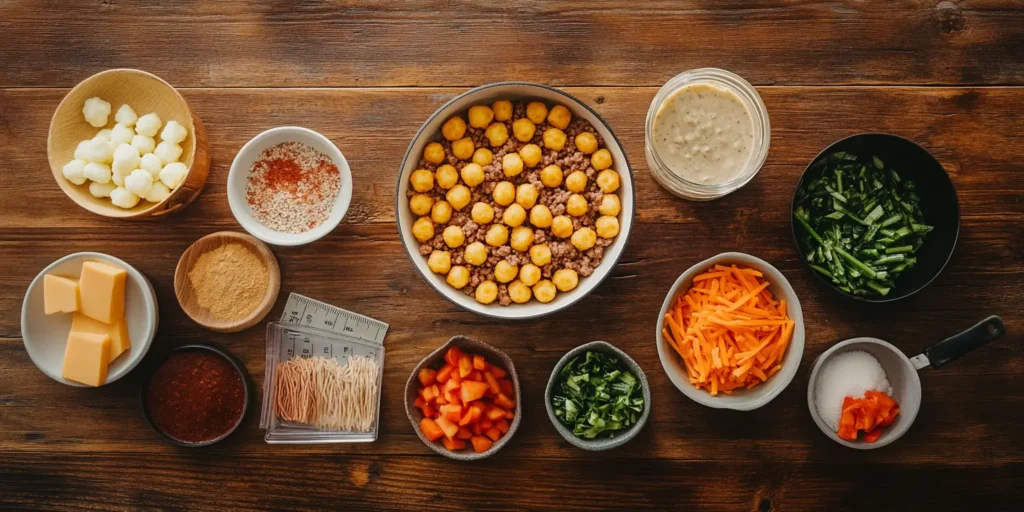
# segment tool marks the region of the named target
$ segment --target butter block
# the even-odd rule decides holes
[[[107,334],[98,334],[70,332],[66,346],[61,376],[67,379],[91,386],[100,386],[106,382],[111,340]]]
[[[65,313],[75,312],[79,310],[79,282],[74,279],[49,274],[44,275],[44,314]]]
[[[74,333],[96,334],[109,336],[111,340],[108,359],[111,363],[120,355],[131,347],[126,320],[123,316],[113,324],[108,324],[95,320],[80,313],[74,313],[73,318],[71,332]]]
[[[105,263],[90,261],[84,263],[79,282],[79,294],[80,298],[79,311],[92,319],[109,324],[115,324],[124,314],[124,304],[126,277],[126,271]]]

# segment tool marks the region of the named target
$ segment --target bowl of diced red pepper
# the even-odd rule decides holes
[[[422,360],[413,371],[406,385],[406,411],[414,430],[427,446],[439,454],[458,460],[475,460],[489,457],[498,451],[508,442],[519,426],[521,417],[520,391],[518,377],[512,360],[501,351],[483,342],[463,336],[456,336]]]

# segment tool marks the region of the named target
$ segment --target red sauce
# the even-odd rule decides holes
[[[162,366],[154,373],[148,386],[147,403],[151,419],[157,428],[170,437],[181,441],[195,443],[213,440],[229,432],[239,421],[243,413],[245,401],[245,387],[241,376],[234,366],[218,354],[202,350],[173,353]]]

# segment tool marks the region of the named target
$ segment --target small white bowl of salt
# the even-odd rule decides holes
[[[919,355],[909,358],[892,344],[877,338],[865,337],[849,339],[832,346],[815,360],[809,381],[807,396],[810,413],[818,427],[830,438],[847,447],[866,450],[883,447],[895,441],[908,431],[917,415],[921,402],[921,384],[917,371],[930,366],[938,368],[1005,333],[1003,322],[998,316],[991,316],[969,329],[926,348]],[[843,403],[848,396],[857,399],[864,398],[869,391],[883,392],[895,401],[899,411],[892,423],[882,428],[881,433],[869,443],[864,435],[856,440],[842,439],[837,433],[843,413]]]

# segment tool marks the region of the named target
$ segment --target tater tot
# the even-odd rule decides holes
[[[591,154],[597,150],[598,144],[597,138],[593,133],[587,132],[581,132],[573,139],[578,150],[585,154]]]
[[[506,153],[502,159],[502,164],[503,172],[506,177],[513,177],[519,175],[523,170],[523,161],[518,153]]]
[[[470,277],[468,268],[464,266],[459,265],[457,266],[452,266],[448,273],[446,280],[448,284],[457,289],[462,289],[468,284]]]
[[[449,251],[445,251],[433,250],[428,258],[428,268],[433,272],[440,274],[447,274],[451,267],[451,259]]]
[[[533,184],[529,183],[523,183],[516,188],[516,203],[527,209],[534,207],[539,196],[539,192]]]
[[[566,133],[557,128],[547,128],[543,134],[543,142],[545,147],[554,151],[561,151],[565,146],[567,138]]]
[[[610,153],[607,149],[601,149],[594,152],[591,156],[591,164],[594,169],[599,171],[611,167],[612,163],[612,157]]]
[[[483,166],[490,165],[493,161],[493,153],[489,149],[485,148],[477,148],[472,157],[472,162],[478,165]]]
[[[466,123],[460,116],[454,116],[446,121],[442,126],[441,131],[443,136],[450,141],[455,141],[461,139],[465,135],[466,129]]]
[[[548,110],[545,104],[541,102],[530,102],[526,108],[526,117],[535,124],[540,124],[545,121],[548,113]]]
[[[475,163],[469,163],[462,168],[460,172],[463,182],[470,187],[475,187],[481,184],[484,180],[485,174],[481,166]]]
[[[527,215],[526,211],[522,206],[517,203],[513,203],[506,208],[502,216],[502,222],[511,227],[518,227],[525,222]]]
[[[471,138],[467,137],[451,142],[451,150],[453,155],[460,160],[470,160],[474,152],[474,144]]]
[[[520,147],[519,153],[524,163],[524,165],[531,168],[536,166],[542,159],[543,153],[540,147],[535,144],[527,144],[521,148]]]
[[[498,293],[497,285],[492,281],[487,280],[478,285],[474,293],[475,300],[483,304],[491,304],[496,300]]]
[[[494,210],[489,204],[482,202],[478,202],[473,205],[471,212],[471,219],[477,224],[489,224],[494,219]]]
[[[544,279],[535,284],[532,289],[534,297],[536,297],[539,302],[544,303],[548,303],[552,301],[557,294],[556,286],[549,280]]]
[[[560,238],[569,238],[573,233],[573,223],[570,217],[564,215],[561,215],[554,217],[551,227],[552,234]]]
[[[610,239],[615,237],[619,231],[619,223],[617,217],[607,216],[600,216],[595,222],[596,234],[602,238]]]
[[[529,119],[525,118],[521,118],[513,121],[513,134],[516,139],[522,142],[529,142],[533,137],[536,130],[536,125]]]
[[[460,184],[453,187],[446,193],[446,199],[456,211],[460,211],[471,201],[471,194],[469,190],[466,186]]]
[[[514,228],[510,236],[510,241],[509,243],[512,249],[523,252],[528,251],[534,240],[534,232],[530,227],[520,226]]]
[[[494,114],[494,119],[497,121],[506,121],[512,118],[513,112],[513,106],[510,100],[498,100],[493,103],[491,107]]]
[[[431,163],[438,164],[445,160],[445,151],[442,144],[435,142],[431,142],[424,147],[423,159]]]
[[[424,194],[415,194],[410,200],[410,208],[413,213],[419,216],[429,215],[434,201],[431,196]]]
[[[564,268],[556,271],[552,277],[552,281],[553,283],[559,291],[566,292],[570,291],[576,288],[578,284],[578,276],[575,270]]]
[[[531,247],[529,251],[531,262],[539,267],[541,267],[550,263],[552,255],[549,246],[546,244],[536,244]]]
[[[527,286],[532,286],[540,280],[541,276],[541,269],[532,263],[529,263],[522,266],[519,273],[519,280]]]
[[[516,195],[516,190],[514,185],[510,182],[506,181],[502,181],[496,185],[492,193],[492,197],[499,205],[508,206],[514,202]]]
[[[412,232],[415,238],[420,242],[425,242],[434,237],[434,227],[432,222],[429,217],[421,217],[415,221],[412,227]]]
[[[508,228],[501,224],[493,224],[488,229],[485,235],[485,240],[487,244],[493,247],[499,247],[503,245],[508,241],[509,235]]]
[[[475,128],[484,128],[488,126],[494,117],[494,113],[490,107],[482,105],[474,105],[468,109],[468,114],[469,125]]]
[[[616,194],[604,194],[598,211],[601,215],[616,216],[621,212],[621,204],[619,198]]]
[[[544,205],[535,205],[530,211],[529,219],[531,224],[532,225],[538,228],[545,229],[551,227],[553,220],[552,214],[549,208]]]
[[[413,189],[417,192],[426,192],[432,189],[434,185],[434,175],[429,170],[423,169],[418,169],[411,174],[410,179],[410,183]]]
[[[499,147],[503,145],[507,142],[509,137],[507,128],[505,124],[496,122],[489,125],[485,131],[485,136],[492,147]]]
[[[581,171],[573,171],[565,180],[565,185],[566,189],[572,192],[579,193],[583,192],[585,190],[587,183],[587,178],[585,173]]]
[[[449,164],[445,164],[438,167],[435,173],[435,178],[438,185],[443,189],[449,189],[456,185],[459,178],[459,174],[455,167]]]
[[[600,172],[596,178],[596,182],[603,193],[611,193],[617,191],[620,186],[620,179],[619,175],[615,170],[607,169]]]
[[[570,123],[572,115],[569,109],[562,105],[556,105],[551,109],[546,118],[549,124],[561,130],[565,130]]]
[[[464,232],[460,226],[449,225],[444,230],[442,234],[443,239],[446,245],[451,248],[456,248],[461,246],[465,240]]]
[[[582,227],[572,234],[571,241],[572,245],[577,249],[581,251],[587,251],[595,245],[597,236],[595,232],[590,227]]]
[[[586,214],[589,208],[589,205],[586,199],[580,194],[572,194],[568,199],[566,205],[566,211],[570,216],[578,217]]]
[[[532,292],[529,286],[525,285],[521,280],[515,280],[508,284],[508,291],[510,299],[517,304],[523,304],[528,302],[532,297]]]
[[[464,260],[469,264],[477,266],[481,265],[486,261],[488,254],[487,250],[483,243],[478,241],[470,244],[466,247],[464,254]]]
[[[431,209],[430,215],[433,222],[440,224],[447,223],[451,218],[453,210],[451,206],[447,201],[442,200],[434,203]]]
[[[563,173],[561,168],[557,165],[548,165],[540,171],[540,179],[543,185],[550,188],[555,188],[561,185],[563,178]]]
[[[508,283],[514,280],[518,275],[518,267],[510,263],[506,260],[501,260],[496,265],[494,271],[495,279],[501,283]]]

